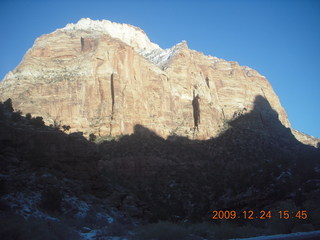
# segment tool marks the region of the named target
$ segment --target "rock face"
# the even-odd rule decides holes
[[[70,131],[82,131],[86,135],[93,133],[97,135],[111,135],[132,134],[135,125],[140,124],[162,136],[176,135],[199,139],[206,139],[217,135],[225,126],[227,121],[252,110],[254,99],[258,96],[263,96],[278,114],[279,119],[284,126],[290,127],[286,113],[267,79],[251,68],[239,66],[237,62],[230,62],[189,49],[185,40],[170,49],[163,49],[151,42],[142,30],[131,25],[114,23],[106,20],[100,21],[82,19],[76,24],[69,24],[64,28],[38,38],[31,49],[27,52],[19,66],[7,74],[0,85],[0,101],[11,98],[15,108],[25,113],[42,116],[48,124],[60,123],[72,126]]]
[[[297,140],[305,144],[310,145],[315,147],[320,148],[320,139],[314,137],[304,133],[298,131],[294,129],[291,129],[293,134]]]

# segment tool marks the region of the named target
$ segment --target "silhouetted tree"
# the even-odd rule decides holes
[[[0,119],[3,119],[4,117],[4,107],[2,102],[0,102]]]
[[[68,125],[63,125],[62,128],[64,132],[69,131],[71,127]]]
[[[92,132],[89,136],[89,140],[92,142],[94,142],[96,139],[95,133],[94,135]]]
[[[58,123],[55,119],[54,122],[53,127],[58,130],[60,130],[61,126],[61,121]]]
[[[36,127],[40,127],[44,126],[44,122],[42,117],[39,116],[31,119],[31,124]]]
[[[14,110],[12,104],[12,102],[11,98],[9,98],[3,103],[4,105],[4,109],[9,112],[13,112]]]
[[[27,120],[31,120],[32,116],[31,113],[27,113],[25,117],[26,117]]]
[[[22,118],[22,113],[19,109],[17,112],[13,112],[11,116],[12,121],[17,122],[21,120]]]

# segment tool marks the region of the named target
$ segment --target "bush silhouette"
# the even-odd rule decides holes
[[[96,139],[97,138],[95,134],[91,133],[89,136],[89,141],[94,142]]]
[[[20,111],[16,111],[18,112],[13,112],[11,116],[12,121],[17,122],[22,120],[22,112]]]
[[[63,125],[62,128],[64,132],[68,131],[72,128],[68,125]]]
[[[4,108],[7,112],[13,112],[14,111],[11,98],[7,99],[4,103],[3,102]]]
[[[0,102],[0,120],[4,119],[4,114],[5,110],[4,112],[4,107],[2,102]]]
[[[31,124],[35,127],[37,128],[42,127],[44,126],[44,122],[42,117],[39,116],[31,119]]]
[[[27,113],[25,116],[27,120],[31,120],[32,116],[31,113]]]

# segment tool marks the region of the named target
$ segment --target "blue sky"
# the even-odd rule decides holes
[[[183,40],[187,40],[189,48],[224,59],[238,61],[240,65],[250,66],[268,78],[286,111],[293,127],[298,130],[320,138],[320,1],[316,0],[224,0],[216,1],[212,0],[182,1],[177,0],[139,1],[120,0],[62,1],[31,0],[27,1],[19,0],[0,0],[0,80],[9,71],[13,69],[18,65],[26,51],[31,48],[35,39],[43,34],[49,33],[72,22],[77,22],[80,18],[87,17],[94,19],[106,19],[117,22],[126,23],[142,28],[152,41],[164,48],[168,48]]]

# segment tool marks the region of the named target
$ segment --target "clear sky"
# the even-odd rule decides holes
[[[293,128],[316,137],[320,137],[320,7],[320,0],[182,0],[134,0],[89,0],[65,1],[57,0],[52,1],[40,0],[0,0],[0,80],[4,77],[7,72],[14,69],[18,65],[26,51],[31,48],[35,39],[43,34],[49,33],[72,22],[76,23],[80,18],[87,17],[96,20],[107,19],[115,22],[126,23],[142,28],[152,41],[164,48],[168,48],[185,39],[188,43],[189,48],[230,61],[238,61],[240,65],[249,66],[268,78],[286,111]]]

